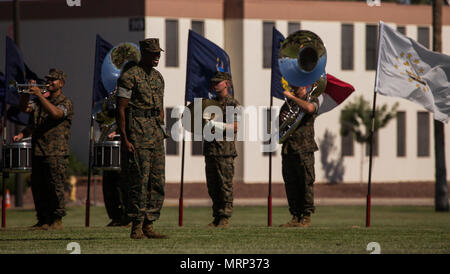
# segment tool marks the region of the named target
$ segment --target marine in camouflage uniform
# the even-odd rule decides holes
[[[313,184],[315,180],[314,159],[314,152],[318,150],[317,144],[314,139],[314,123],[319,105],[318,99],[314,97],[310,102],[306,102],[306,88],[302,91],[297,91],[295,100],[291,94],[285,93],[290,99],[287,103],[294,104],[300,100],[302,105],[298,105],[304,110],[305,114],[299,126],[283,144],[282,149],[282,174],[285,184],[285,188],[290,212],[293,217],[291,221],[280,226],[287,227],[308,227],[311,223],[311,214],[315,211],[314,202],[314,191]],[[280,113],[288,112],[288,107],[286,103],[281,108]]]
[[[159,46],[159,39],[151,38],[140,42],[141,60],[138,64],[133,64],[124,70],[118,81],[118,127],[122,140],[122,144],[127,151],[126,160],[123,164],[128,182],[128,198],[129,202],[128,215],[132,221],[132,227],[130,237],[134,239],[151,238],[164,238],[167,236],[157,233],[153,228],[153,222],[159,219],[164,200],[165,174],[165,154],[164,143],[165,133],[162,128],[164,108],[163,109],[164,80],[162,76],[154,67],[158,65],[160,53],[162,50]]]
[[[203,151],[205,158],[205,168],[208,192],[213,202],[212,208],[214,220],[208,225],[211,227],[229,227],[229,219],[232,215],[233,205],[233,188],[234,166],[234,159],[237,155],[234,139],[230,141],[225,140],[226,130],[223,130],[224,136],[223,141],[214,140],[210,142],[204,140]],[[211,80],[211,84],[220,95],[215,98],[221,108],[223,113],[223,121],[227,121],[226,116],[226,106],[236,107],[240,105],[239,102],[228,94],[228,85],[227,81],[231,81],[230,75],[225,72],[217,72]],[[227,86],[222,86],[222,91],[219,85],[225,85],[227,82]],[[212,130],[218,130],[217,128]]]
[[[64,195],[64,188],[67,178],[67,171],[68,165],[70,129],[74,112],[72,101],[61,92],[64,85],[66,76],[61,70],[51,68],[49,73],[46,77],[49,85],[47,89],[50,93],[50,97],[46,98],[42,95],[40,89],[34,86],[30,90],[31,94],[37,95],[37,99],[31,106],[31,110],[30,125],[22,133],[22,137],[32,134],[32,164],[31,187],[37,215],[38,223],[32,227],[39,229],[62,229],[62,217],[66,215]],[[21,109],[24,110],[29,99],[29,94],[25,94],[21,96]]]

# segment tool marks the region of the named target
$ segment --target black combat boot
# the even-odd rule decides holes
[[[162,234],[161,234],[155,231],[153,227],[153,222],[151,221],[144,220],[144,224],[142,228],[142,230],[144,234],[147,238],[151,238],[160,239],[166,238],[169,236]]]

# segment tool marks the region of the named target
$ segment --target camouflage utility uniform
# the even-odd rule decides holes
[[[38,102],[32,105],[31,122],[30,127],[32,130],[32,166],[31,185],[34,202],[38,220],[41,223],[51,224],[54,220],[59,219],[66,215],[64,196],[64,188],[67,178],[67,171],[68,165],[70,129],[74,113],[73,104],[71,100],[61,93],[55,98],[48,97],[49,102],[63,111],[63,117],[59,119],[53,119],[49,115]],[[56,76],[51,73],[50,76]]]
[[[305,217],[309,217],[315,211],[314,202],[314,195],[313,184],[315,180],[314,159],[314,152],[318,150],[314,137],[314,123],[317,113],[319,102],[317,98],[313,98],[311,103],[315,104],[316,112],[312,114],[306,114],[298,127],[287,140],[283,143],[282,150],[282,173],[285,184],[285,188],[290,212],[296,220],[300,220]],[[288,107],[285,103],[282,107],[280,112],[286,111]]]
[[[213,212],[214,222],[217,225],[220,220],[224,218],[227,219],[232,216],[233,202],[233,188],[234,166],[234,159],[237,155],[235,145],[235,141],[225,141],[226,131],[224,131],[224,140],[220,141],[214,140],[210,142],[204,140],[203,153],[205,156],[205,168],[208,192],[213,202],[212,208]],[[227,95],[224,99],[220,100],[217,96],[216,100],[218,100],[223,112],[223,121],[226,121],[226,107],[231,106],[236,107],[240,105],[238,101],[229,95]]]
[[[164,131],[160,126],[164,123],[160,117],[160,113],[163,109],[164,83],[162,75],[154,68],[149,69],[141,64],[137,64],[124,71],[118,81],[118,97],[129,98],[129,106],[126,113],[126,133],[129,140],[133,145],[135,149],[135,153],[127,152],[127,158],[122,167],[124,168],[127,176],[129,192],[128,198],[129,202],[128,215],[134,223],[144,221],[153,222],[159,218],[164,199],[165,173]]]

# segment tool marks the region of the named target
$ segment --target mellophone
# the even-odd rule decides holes
[[[27,142],[17,142],[9,144],[3,146],[2,150],[3,156],[2,171],[13,173],[31,172],[31,143]]]

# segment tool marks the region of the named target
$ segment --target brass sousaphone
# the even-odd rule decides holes
[[[283,77],[283,88],[292,92],[294,87],[307,87],[307,100],[311,101],[313,97],[318,97],[325,90],[327,82],[325,69],[327,58],[326,48],[320,37],[311,31],[303,30],[299,30],[286,38],[281,44],[278,59],[280,70]],[[286,141],[289,137],[299,126],[305,114],[296,103],[289,100],[285,99],[289,110],[285,116],[280,118],[279,139],[279,143]]]
[[[129,42],[124,42],[112,48],[105,57],[101,69],[101,82],[104,88],[107,92],[107,97],[97,103],[94,107],[94,119],[101,125],[101,133],[99,139],[94,145],[94,168],[102,170],[121,170],[121,140],[107,140],[108,135],[113,129],[116,124],[115,116],[116,108],[116,91],[117,81],[122,71],[129,62],[139,62],[141,57],[139,47],[133,43]],[[116,134],[115,138],[120,136]]]
[[[119,78],[122,71],[127,64],[127,63],[132,62],[136,63],[140,61],[141,56],[139,47],[135,44],[130,42],[123,42],[112,48],[106,55],[101,67],[101,82],[104,88],[107,92],[108,96],[95,104],[94,109],[94,118],[98,123],[103,125],[103,127],[99,141],[104,141],[109,131],[113,128],[116,123],[115,119],[116,103],[116,97],[115,92],[118,78]]]

